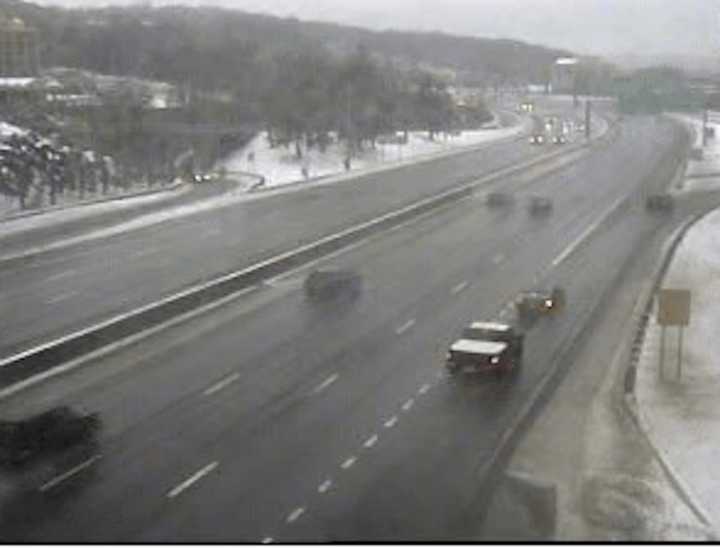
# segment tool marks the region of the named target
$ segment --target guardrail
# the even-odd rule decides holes
[[[417,202],[311,243],[276,256],[246,268],[193,287],[158,301],[0,360],[0,386],[8,386],[26,379],[59,365],[96,351],[117,341],[159,325],[170,318],[184,314],[243,290],[263,280],[310,262],[343,248],[359,240],[407,221],[413,218],[473,194],[477,188],[550,162],[555,159],[589,147],[595,143],[606,142],[615,135],[616,127],[612,127],[605,134],[590,142],[568,147],[550,154],[535,158],[519,165],[502,168],[482,178]]]

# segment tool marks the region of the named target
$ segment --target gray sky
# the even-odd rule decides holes
[[[251,11],[316,20],[332,21],[377,29],[441,30],[450,33],[490,37],[510,37],[537,43],[566,48],[582,53],[613,54],[637,53],[641,55],[671,54],[720,55],[720,3],[715,0],[154,0],[153,5],[185,3],[195,5],[210,4]],[[92,6],[133,3],[133,0],[39,0],[39,3],[75,6]]]

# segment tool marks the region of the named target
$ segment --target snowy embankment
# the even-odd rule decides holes
[[[637,396],[638,402],[655,442],[659,446],[699,504],[707,513],[716,531],[720,531],[720,467],[716,466],[720,459],[720,338],[717,333],[720,322],[720,211],[716,211],[703,219],[688,232],[678,249],[662,285],[666,288],[690,289],[692,293],[692,309],[691,324],[685,330],[681,376],[678,380],[678,333],[676,328],[668,328],[665,350],[664,380],[660,379],[659,363],[660,353],[660,329],[654,316],[649,326],[638,371]]]
[[[346,151],[343,143],[334,142],[329,145],[324,152],[315,148],[305,151],[301,160],[297,158],[293,147],[281,147],[271,148],[266,133],[263,132],[255,137],[249,144],[223,161],[219,167],[223,167],[229,172],[246,172],[258,174],[265,177],[265,187],[275,187],[338,174],[346,172],[344,161]],[[455,136],[440,136],[433,140],[429,140],[427,132],[409,132],[407,144],[378,143],[375,149],[366,149],[355,155],[351,162],[351,172],[360,171],[450,151],[519,135],[524,130],[521,125],[499,129],[496,122],[491,122],[483,129],[463,132]]]
[[[698,116],[692,116],[684,114],[671,114],[672,118],[683,123],[694,130],[694,139],[693,147],[703,149],[702,159],[689,159],[683,189],[688,190],[720,190],[720,117],[710,117],[708,127],[713,128],[715,132],[715,137],[708,138],[706,146],[702,147],[702,119]]]

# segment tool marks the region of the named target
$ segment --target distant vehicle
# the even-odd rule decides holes
[[[208,183],[212,182],[218,179],[217,174],[209,173],[198,173],[193,175],[193,182],[197,184],[201,184]]]
[[[345,270],[315,270],[305,279],[304,288],[306,296],[313,300],[334,300],[342,297],[355,298],[359,297],[362,291],[362,277],[358,274],[354,272]]]
[[[529,143],[535,145],[541,145],[545,144],[546,139],[544,135],[540,133],[536,133],[531,135],[529,139]]]
[[[81,414],[64,405],[23,420],[15,421],[0,421],[0,466],[8,467],[21,467],[41,458],[62,452],[76,446],[93,443],[100,428],[100,420],[97,414]]]
[[[578,123],[576,126],[576,132],[579,133],[584,133],[586,127],[584,123]]]
[[[446,356],[446,367],[451,374],[462,373],[494,373],[500,375],[504,375],[518,372],[522,363],[523,341],[523,335],[510,325],[490,322],[475,322],[463,331],[462,338],[452,344]]]
[[[559,312],[564,309],[566,302],[566,295],[564,290],[558,287],[555,287],[548,291],[522,291],[516,298],[514,304],[519,320],[523,322],[532,321],[536,320],[539,316],[554,314]]]
[[[520,102],[519,109],[522,112],[526,112],[530,113],[534,111],[534,103],[529,101]]]
[[[567,140],[565,136],[561,134],[556,134],[558,135],[553,136],[552,141],[553,144],[559,145],[563,145],[567,143]]]
[[[497,192],[491,192],[486,195],[485,203],[490,207],[505,207],[513,205],[514,201],[513,196],[507,193],[501,192],[495,191]]]
[[[653,194],[647,197],[646,202],[646,209],[651,212],[666,213],[672,212],[675,204],[673,196],[666,193],[660,194]]]
[[[532,196],[528,204],[528,209],[529,213],[533,216],[540,216],[547,215],[551,213],[553,209],[553,203],[551,199],[546,197],[538,196]]]

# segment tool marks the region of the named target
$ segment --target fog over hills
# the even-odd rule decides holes
[[[665,60],[678,62],[688,58],[704,58],[703,62],[711,64],[720,52],[720,6],[713,0],[394,0],[249,0],[153,0],[152,5],[179,4],[212,5],[309,20],[329,21],[360,26],[378,30],[392,29],[429,31],[436,30],[454,34],[495,38],[511,38],[588,54],[610,55],[616,63],[626,58],[634,65]],[[93,6],[138,4],[138,0],[40,0],[44,4],[75,6]]]

